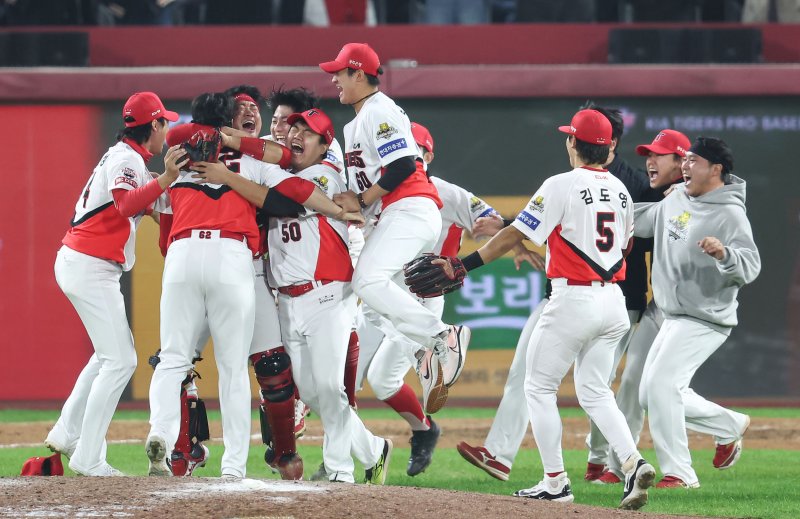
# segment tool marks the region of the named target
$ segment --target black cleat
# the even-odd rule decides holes
[[[424,471],[431,463],[434,450],[438,441],[441,431],[437,424],[428,416],[430,424],[429,430],[423,431],[413,431],[411,441],[411,454],[408,463],[407,474],[412,477],[417,475]]]

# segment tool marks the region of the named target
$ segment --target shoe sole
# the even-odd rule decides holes
[[[742,438],[746,433],[751,423],[751,418],[747,415],[747,421],[745,426],[742,431],[738,440],[732,456],[724,463],[720,467],[714,467],[720,470],[725,470],[730,468],[734,466],[738,461],[741,455],[743,447],[743,442]]]
[[[385,440],[388,445],[387,453],[384,458],[383,469],[379,478],[379,482],[375,482],[372,484],[380,485],[384,485],[388,474],[389,467],[391,456],[393,449],[393,442],[388,438]]]
[[[458,444],[457,449],[461,456],[467,461],[478,468],[485,471],[486,473],[495,478],[502,481],[509,481],[509,475],[503,472],[493,468],[483,463],[469,452],[465,450]],[[526,497],[524,496],[516,496],[519,497]]]
[[[470,328],[463,326],[454,326],[457,330],[457,336],[460,347],[458,362],[458,365],[452,380],[446,384],[448,388],[455,384],[463,371],[465,364],[466,353],[471,339],[471,332]],[[462,332],[464,338],[462,341]]]
[[[545,498],[540,498],[533,496],[518,495],[517,493],[514,493],[513,496],[525,499],[528,499],[540,501],[545,501],[563,503],[570,503],[574,501],[574,495],[571,494],[567,496],[556,498],[551,499]]]
[[[643,467],[642,472],[637,476],[634,487],[630,495],[623,499],[619,507],[620,509],[633,510],[638,510],[647,504],[648,500],[648,494],[647,489],[653,486],[656,474],[654,467],[650,466],[646,471]]]
[[[615,482],[606,481],[602,481],[604,480],[597,478],[599,479],[593,480],[592,479],[591,484],[600,485],[614,485],[622,483],[621,479]]]
[[[68,458],[72,458],[71,457],[75,450],[69,452],[61,445],[57,443],[50,440],[45,440],[44,443],[45,447],[49,449],[52,453],[59,453],[63,455]]]
[[[172,473],[165,461],[166,453],[165,441],[156,438],[149,440],[146,446],[146,453],[150,462],[148,474],[151,476],[172,476]]]
[[[425,414],[434,414],[443,408],[446,403],[448,397],[449,391],[443,380],[443,369],[440,363],[437,362],[437,376],[436,381],[433,386],[428,395],[428,398],[425,404]]]

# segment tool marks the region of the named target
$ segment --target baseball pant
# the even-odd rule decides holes
[[[384,442],[367,430],[362,421],[349,405],[344,389],[343,380],[346,356],[352,321],[352,291],[349,283],[334,282],[318,287],[296,298],[279,293],[278,300],[280,323],[284,345],[292,360],[292,372],[302,400],[320,415],[324,432],[323,445],[323,461],[330,478],[339,481],[354,482],[354,456],[366,467],[372,467],[381,455]]]
[[[166,257],[161,298],[161,361],[156,368],[150,386],[150,436],[159,436],[165,440],[168,453],[173,450],[179,432],[181,383],[190,367],[197,343],[205,326],[209,327],[215,346],[215,358],[219,375],[219,395],[222,418],[224,451],[221,462],[222,474],[245,477],[249,445],[251,415],[250,410],[251,397],[248,370],[248,355],[254,328],[255,305],[254,272],[251,253],[244,242],[220,237],[218,231],[194,231],[192,237],[173,242]]]
[[[63,245],[58,252],[54,268],[57,283],[75,308],[85,327],[95,351],[77,379],[74,389],[65,404],[55,429],[57,434],[63,431],[64,446],[77,444],[69,463],[83,472],[89,472],[105,464],[105,436],[122,393],[136,368],[137,360],[120,286],[121,266],[117,263],[81,253]]]
[[[381,213],[379,222],[367,238],[356,267],[353,279],[353,289],[358,296],[376,312],[387,319],[393,326],[382,331],[391,338],[399,332],[425,348],[432,349],[440,339],[436,336],[447,330],[447,326],[432,312],[421,304],[405,289],[402,271],[404,265],[425,252],[430,252],[436,243],[441,229],[441,215],[433,200],[422,197],[408,197],[393,203]]]
[[[608,459],[609,445],[595,424],[590,419],[590,431],[587,435],[585,442],[589,450],[589,454],[588,461],[591,463],[602,464],[608,464]],[[633,336],[637,328],[642,312],[634,310],[628,310],[628,314],[630,327],[627,333],[622,337],[615,350],[612,368],[608,383],[611,387],[616,376],[621,359],[628,349]],[[638,387],[635,397],[638,406]],[[619,405],[619,392],[616,399]],[[625,369],[628,370],[627,359]],[[628,418],[626,414],[626,422]]]
[[[529,342],[533,331],[545,306],[550,300],[545,298],[541,300],[525,324],[517,343],[515,353],[509,371],[502,398],[493,421],[484,446],[501,463],[510,468],[518,452],[529,424],[529,420],[524,390],[524,385],[526,374],[526,360]]]
[[[645,363],[649,352],[663,322],[663,312],[651,301],[642,316],[628,348],[626,363],[622,376],[616,399],[618,406],[625,416],[635,442],[638,444],[645,420],[645,410],[642,406],[639,399],[639,392]],[[621,479],[624,474],[622,468],[622,462],[610,450],[607,463],[609,469]]]
[[[367,375],[367,380],[375,393],[376,397],[381,400],[387,400],[396,394],[402,387],[406,373],[417,363],[414,354],[419,347],[416,343],[401,334],[396,334],[393,336],[383,335],[380,342],[379,346],[370,360]],[[416,299],[440,319],[444,309],[444,298],[442,296],[428,299]],[[367,318],[373,318],[378,315],[367,310]],[[382,328],[386,329],[386,324]]]
[[[640,389],[640,403],[648,411],[650,432],[661,470],[664,474],[674,476],[691,485],[699,481],[692,467],[686,428],[714,436],[716,443],[729,443],[739,438],[747,422],[746,415],[726,409],[697,395],[689,386],[696,371],[727,339],[727,335],[695,320],[665,316],[663,324],[646,359]]]
[[[620,458],[626,460],[637,451],[624,417],[615,403],[613,393],[608,385],[608,378],[613,362],[616,345],[629,328],[629,321],[625,308],[624,296],[616,284],[589,286],[568,286],[564,279],[554,279],[552,295],[532,333],[527,356],[527,372],[524,387],[533,432],[542,460],[545,473],[562,472],[564,468],[561,446],[562,426],[556,402],[556,395],[559,385],[573,363],[576,395],[581,406],[600,429]]]

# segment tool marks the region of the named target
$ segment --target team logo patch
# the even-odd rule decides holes
[[[138,183],[134,180],[124,177],[120,176],[122,177],[117,177],[115,180],[115,185],[118,185],[123,183],[131,186],[134,188],[138,188]]]
[[[687,241],[689,224],[692,215],[687,211],[685,211],[680,215],[668,219],[667,224],[668,236],[670,241]]]
[[[481,209],[486,206],[485,205],[484,201],[477,197],[478,196],[473,196],[470,200],[470,208],[473,212]]]
[[[379,128],[376,134],[376,137],[378,140],[383,139],[388,139],[398,131],[387,123],[380,123]]]
[[[543,196],[538,196],[532,200],[528,207],[533,210],[542,213],[544,210],[544,200]]]
[[[121,174],[130,179],[134,179],[136,175],[134,170],[130,168],[126,167],[122,169]]]
[[[535,231],[538,227],[540,225],[541,221],[526,211],[522,211],[517,216],[516,220],[521,222],[530,228]]]
[[[401,149],[408,148],[407,141],[403,138],[401,138],[390,142],[377,149],[380,157],[384,157],[396,151]]]
[[[314,177],[313,180],[323,191],[327,193],[329,180],[326,176],[321,176],[319,177]]]

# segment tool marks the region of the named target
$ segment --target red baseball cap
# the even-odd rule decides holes
[[[412,122],[411,125],[411,130],[416,143],[420,146],[428,150],[429,152],[433,152],[434,142],[432,137],[428,129],[424,126],[418,123]]]
[[[640,145],[636,147],[636,153],[642,156],[646,156],[651,152],[659,155],[676,154],[684,158],[691,145],[691,143],[687,136],[678,131],[669,129],[664,129],[656,136],[650,145]]]
[[[592,109],[585,109],[578,112],[574,115],[569,126],[561,126],[558,128],[561,132],[573,135],[579,140],[592,144],[606,146],[611,144],[612,136],[612,129],[610,121],[600,112]]]
[[[377,76],[380,63],[377,53],[366,43],[349,43],[344,45],[335,60],[326,62],[319,65],[322,70],[329,73],[335,73],[346,68],[359,69],[370,75]]]
[[[292,125],[299,120],[303,120],[309,127],[314,132],[324,137],[325,141],[330,145],[334,138],[334,130],[332,122],[328,116],[318,108],[313,108],[304,112],[291,114],[287,119],[287,124]]]
[[[139,92],[132,95],[125,103],[122,114],[123,119],[132,118],[132,120],[125,120],[125,127],[139,126],[145,124],[162,117],[173,122],[178,120],[179,116],[176,112],[167,111],[160,99],[154,92]]]

